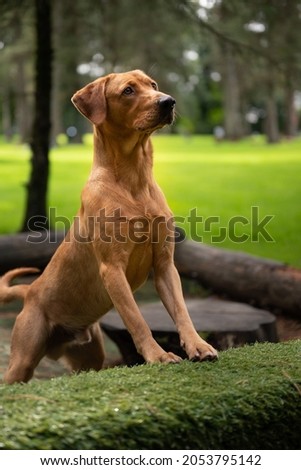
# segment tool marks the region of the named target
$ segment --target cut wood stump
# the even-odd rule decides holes
[[[210,298],[208,299],[189,299],[185,301],[195,327],[207,341],[219,350],[235,347],[248,343],[262,342],[267,341],[274,342],[278,341],[275,316],[266,311],[257,309],[245,304],[225,301]],[[186,357],[179,343],[179,338],[174,324],[161,302],[154,302],[139,307],[152,332],[154,337],[163,348],[181,356]],[[142,363],[143,359],[137,352],[131,337],[123,323],[120,316],[116,311],[112,310],[101,319],[102,328],[112,341],[116,343],[127,365]]]

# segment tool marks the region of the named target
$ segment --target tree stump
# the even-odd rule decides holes
[[[185,301],[195,327],[197,331],[201,333],[204,338],[219,350],[224,350],[230,347],[236,347],[248,343],[262,342],[267,341],[274,342],[278,341],[275,316],[266,311],[257,309],[248,305],[234,302],[223,301],[211,298],[206,299],[190,299]],[[139,307],[154,336],[154,337],[163,348],[185,358],[185,353],[180,346],[178,335],[174,324],[161,302],[153,302]],[[120,316],[116,311],[112,310],[101,319],[101,326],[110,339],[116,343],[127,365],[139,364],[144,362],[143,358],[138,354],[131,337],[124,325]]]

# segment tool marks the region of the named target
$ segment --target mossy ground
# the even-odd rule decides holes
[[[219,361],[212,363],[193,363],[185,361],[178,365],[146,365],[130,368],[120,367],[97,373],[92,372],[71,376],[64,376],[47,381],[34,380],[26,385],[0,386],[0,448],[5,449],[299,449],[301,440],[301,340],[287,343],[271,344],[258,344],[228,351],[221,353]]]

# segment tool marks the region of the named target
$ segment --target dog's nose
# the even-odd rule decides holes
[[[168,95],[164,96],[159,99],[159,105],[161,109],[170,110],[175,106],[176,102],[174,98]]]

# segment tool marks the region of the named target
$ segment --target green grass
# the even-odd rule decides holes
[[[73,376],[65,376],[47,381],[33,381],[27,385],[0,386],[0,448],[5,449],[254,449],[300,449],[301,417],[301,341],[278,344],[258,344],[220,353],[220,360],[215,363],[193,363],[185,361],[178,365],[145,365],[132,368],[116,368],[97,373],[92,372]]]
[[[191,209],[197,208],[197,214],[204,219],[196,225],[197,234],[207,243],[214,243],[218,246],[249,252],[257,255],[277,259],[301,268],[301,236],[300,232],[301,210],[301,186],[300,182],[301,166],[301,139],[268,147],[260,137],[237,143],[215,143],[212,138],[200,136],[187,138],[179,136],[170,136],[160,135],[153,138],[155,150],[155,175],[165,193],[169,203],[176,216],[186,217],[186,222],[177,221],[189,234],[190,228],[187,219]],[[56,208],[56,217],[65,217],[71,221],[79,206],[80,192],[89,173],[92,157],[92,142],[88,135],[86,145],[80,146],[71,145],[54,149],[51,155],[51,175],[49,195],[49,205]],[[25,147],[0,143],[0,166],[1,176],[0,199],[0,233],[11,233],[17,231],[21,224],[25,198],[24,183],[28,180],[29,162],[29,150]],[[251,215],[252,207],[259,207],[259,222],[269,215],[274,217],[265,227],[272,241],[266,241],[262,235],[256,237],[252,228]],[[236,216],[243,216],[231,229],[237,239],[233,240],[229,226]],[[225,230],[227,235],[221,243],[215,239]],[[242,243],[238,242],[243,234],[248,239]],[[216,218],[210,223],[210,216],[218,217],[218,223]]]

